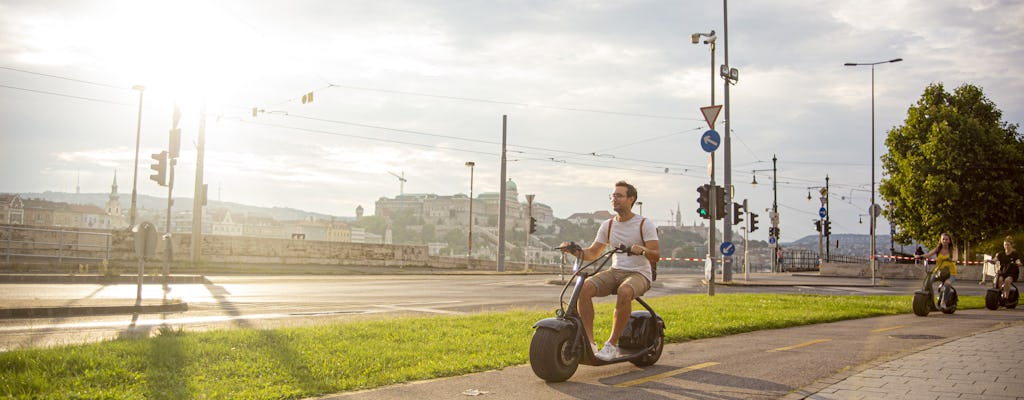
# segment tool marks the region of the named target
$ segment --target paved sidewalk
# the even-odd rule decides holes
[[[998,329],[955,340],[900,358],[883,362],[847,377],[809,394],[814,388],[790,395],[785,399],[898,399],[902,400],[975,399],[995,400],[1024,399],[1024,346],[1021,342],[1024,337],[1024,324],[1017,324],[1012,326]],[[1005,352],[995,352],[996,348],[1005,349]]]

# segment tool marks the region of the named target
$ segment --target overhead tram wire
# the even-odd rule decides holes
[[[109,88],[127,90],[131,90],[131,88],[110,84],[91,81],[73,78],[66,77],[50,74],[36,72],[20,69],[10,67],[0,66],[0,69],[10,70],[23,73],[36,75],[71,81]]]
[[[41,94],[51,95],[82,100],[97,102],[122,106],[135,106],[132,104],[124,103],[100,99],[88,97],[71,95],[53,92],[31,89],[0,84],[0,87],[10,89],[19,90]]]
[[[280,117],[301,119],[374,129],[385,130],[402,133],[471,142],[492,145],[500,145],[500,142],[431,133],[406,129],[392,128],[382,126],[345,121],[287,113],[288,114],[279,114]],[[548,152],[550,157],[566,158],[565,155],[575,156],[578,158],[591,158],[597,156],[593,153],[575,152],[524,145],[510,145],[511,148],[518,149],[518,148],[539,151]],[[616,160],[642,163],[647,164],[661,168],[669,167],[682,168],[699,168],[700,166],[655,161],[644,159],[636,159],[613,156]]]
[[[556,106],[541,104],[534,104],[500,100],[467,97],[447,95],[443,95],[386,89],[371,88],[345,85],[332,84],[329,86],[346,89],[369,91],[436,98],[443,99],[494,104],[505,105],[510,105],[524,107],[549,109],[567,111],[593,113],[634,117],[663,119],[682,120],[703,121],[703,119],[661,115],[636,113],[614,111],[575,107]]]
[[[433,144],[426,144],[390,139],[342,133],[319,129],[307,128],[278,124],[243,120],[225,119],[225,121],[236,121],[245,124],[292,130],[310,133],[367,140],[371,141],[420,147],[441,150],[456,151],[468,153],[487,155],[493,155],[493,152],[489,152],[452,147],[444,147]],[[615,166],[607,166],[592,164],[573,162],[563,162],[561,163],[598,168],[609,168],[661,175],[665,173],[654,170],[650,170],[640,169],[619,164]],[[532,157],[525,151],[520,159],[544,162],[552,162],[552,158]],[[655,167],[660,170],[662,167]]]

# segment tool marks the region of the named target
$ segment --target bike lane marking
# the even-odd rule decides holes
[[[895,325],[897,326],[892,326],[888,327],[875,329],[870,331],[872,333],[878,333],[899,329],[906,327],[907,326],[901,325]]]
[[[768,352],[777,352],[791,350],[804,347],[827,342],[832,341],[832,339],[818,339],[798,344],[790,346],[777,348],[765,351]]]
[[[642,378],[613,385],[615,387],[629,387],[660,379],[666,378],[691,371],[705,368],[721,364],[717,362],[706,362],[704,363],[698,364],[671,371]]]

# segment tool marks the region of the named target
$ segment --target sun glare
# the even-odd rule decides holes
[[[60,32],[52,35],[66,41],[49,40],[55,46],[49,51],[50,57],[38,54],[38,58],[49,59],[63,55],[67,62],[83,63],[98,70],[104,70],[124,81],[125,86],[140,84],[146,86],[146,97],[155,96],[185,104],[198,104],[203,97],[224,97],[263,69],[276,67],[266,59],[273,59],[257,49],[255,41],[246,39],[247,30],[231,18],[212,6],[199,1],[96,3],[89,11],[93,16],[87,26],[64,26],[52,19],[47,30]],[[77,50],[92,56],[68,54]]]

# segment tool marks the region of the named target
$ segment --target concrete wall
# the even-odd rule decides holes
[[[887,279],[923,279],[925,272],[924,265],[905,264],[879,263],[876,278]],[[871,272],[869,264],[825,263],[820,266],[820,276],[851,277],[871,277]],[[980,280],[982,265],[957,265],[958,279],[963,280]],[[928,268],[933,268],[932,264]]]
[[[202,235],[200,245],[201,263],[208,264],[241,265],[320,265],[382,267],[419,267],[476,270],[496,270],[495,260],[429,256],[427,246],[372,244],[231,236]],[[37,227],[14,226],[14,230],[8,230],[8,226],[0,225],[0,264],[29,263],[56,263],[57,248],[53,245],[41,245],[47,242],[56,243],[53,232],[22,230],[16,228],[45,228]],[[124,230],[113,230],[66,229],[70,231],[111,234],[111,243],[108,258],[105,246],[81,246],[67,238],[61,251],[66,257],[70,254],[97,260],[107,258],[111,266],[132,267],[137,265],[134,234]],[[173,259],[177,263],[189,262],[191,258],[191,234],[172,234]],[[165,260],[166,242],[160,239],[156,252],[155,261]],[[6,261],[7,245],[12,247],[10,253],[53,257],[14,257],[10,262]],[[523,271],[523,264],[507,262],[505,271]],[[531,263],[530,270],[549,270],[558,266],[536,265]],[[64,237],[68,238],[82,236],[65,233]],[[9,244],[8,237],[14,238]]]

